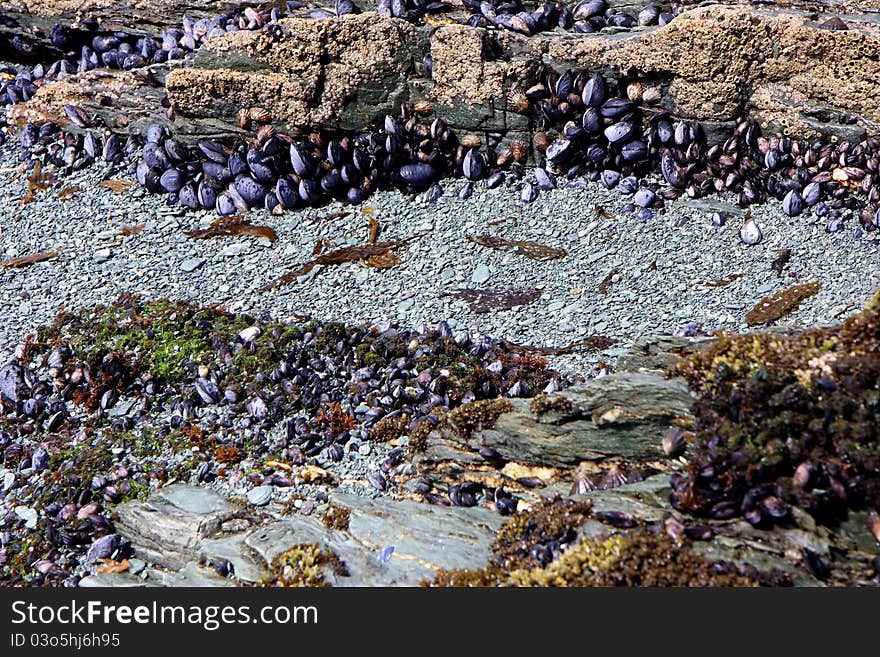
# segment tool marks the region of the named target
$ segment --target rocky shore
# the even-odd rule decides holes
[[[740,5],[672,6],[587,0],[574,4],[381,2],[377,5],[219,7],[217,3],[0,2],[3,120],[0,131],[0,458],[0,586],[852,586],[880,584],[880,489],[877,388],[880,186],[874,105],[876,7],[861,1],[828,14],[795,5],[781,10]]]

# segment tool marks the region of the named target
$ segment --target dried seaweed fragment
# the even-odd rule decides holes
[[[616,341],[606,336],[598,335],[588,336],[582,339],[562,347],[546,347],[516,344],[508,341],[509,345],[523,351],[545,355],[562,355],[571,353],[576,350],[581,348],[589,350],[599,350],[604,349],[616,343]]]
[[[512,250],[516,253],[535,260],[541,260],[560,259],[565,257],[567,253],[564,249],[551,247],[532,241],[524,241],[510,240],[495,236],[482,235],[478,236],[469,236],[468,239],[482,246],[497,250]]]
[[[771,269],[781,278],[783,270],[790,260],[792,254],[791,249],[781,249],[777,250],[778,257],[771,263]]]
[[[244,235],[265,238],[272,242],[277,241],[277,234],[271,227],[252,224],[238,216],[220,218],[212,222],[209,228],[190,231],[184,231],[185,236],[195,239],[206,239],[215,237],[236,236]]]
[[[533,302],[540,297],[543,292],[543,288],[518,288],[508,289],[498,288],[472,289],[466,288],[448,292],[443,295],[462,299],[467,302],[471,311],[478,313],[485,313],[495,310],[508,310],[514,307],[528,304]]]
[[[37,161],[32,172],[27,178],[31,193],[35,189],[45,190],[58,182],[58,178],[51,173],[46,172],[42,172],[41,167],[42,167],[41,162]]]
[[[603,295],[607,294],[609,287],[614,281],[614,276],[619,274],[618,269],[612,269],[604,278],[600,284],[598,288],[598,292]]]
[[[713,287],[723,287],[730,284],[735,280],[743,277],[745,275],[742,273],[735,274],[731,274],[727,276],[721,278],[714,281],[707,282],[706,285]]]
[[[21,256],[2,261],[0,261],[0,265],[7,269],[27,266],[48,260],[55,257],[62,251],[64,247],[54,249],[50,249],[26,256]]]
[[[416,238],[412,237],[403,240],[380,242],[376,243],[345,247],[319,255],[298,269],[287,273],[257,291],[266,292],[291,282],[307,274],[318,265],[331,265],[364,261],[370,266],[381,268],[393,267],[402,261],[393,251]]]
[[[814,296],[821,288],[821,282],[816,281],[794,286],[785,290],[778,292],[770,297],[763,298],[745,317],[747,324],[751,326],[765,323],[769,321],[774,321],[795,311],[801,302],[810,297]]]
[[[108,188],[118,194],[124,193],[136,187],[135,183],[129,180],[123,179],[107,179],[98,183],[98,185],[96,186]]]
[[[140,233],[144,230],[146,223],[140,223],[138,224],[128,225],[120,227],[120,234],[124,236],[131,236],[136,235]]]
[[[81,187],[78,185],[72,185],[64,188],[57,193],[57,199],[63,201],[73,199],[76,197],[76,194],[82,191]]]

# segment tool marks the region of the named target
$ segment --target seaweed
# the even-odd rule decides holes
[[[771,268],[777,275],[781,277],[784,269],[790,260],[792,253],[791,249],[779,249],[777,252],[777,258],[774,259],[771,265]]]
[[[848,509],[880,507],[880,310],[867,309],[835,327],[811,329],[789,337],[764,334],[728,337],[683,359],[671,371],[684,377],[699,398],[694,407],[694,435],[685,474],[672,476],[672,502],[675,507],[693,514],[724,518],[741,515],[758,528],[789,521],[791,506],[801,507],[822,523],[833,524],[846,517]]]
[[[821,288],[821,282],[815,281],[808,283],[794,286],[768,297],[763,298],[745,317],[747,324],[752,326],[774,321],[795,311],[802,301],[815,295]]]
[[[411,237],[402,240],[371,243],[355,246],[344,247],[327,253],[322,253],[299,268],[284,274],[274,281],[259,289],[258,292],[267,292],[294,281],[298,278],[307,274],[318,265],[334,265],[352,262],[365,262],[370,266],[381,268],[386,268],[395,266],[403,261],[392,251],[407,244],[416,237]]]
[[[606,336],[597,335],[593,336],[588,336],[582,339],[561,347],[548,347],[516,344],[508,341],[509,345],[523,351],[545,355],[562,355],[571,353],[578,349],[597,350],[602,350],[616,343],[615,340]]]
[[[277,234],[271,227],[252,224],[241,217],[235,216],[233,217],[222,217],[214,220],[208,228],[189,231],[184,231],[185,235],[193,239],[207,239],[216,237],[237,236],[245,235],[265,238],[272,242],[277,241]]]
[[[0,261],[0,265],[7,269],[23,267],[49,260],[57,256],[66,247],[62,247],[44,250],[35,254],[17,257],[6,260]]]
[[[348,531],[350,523],[351,511],[348,507],[344,507],[332,504],[329,504],[322,517],[322,523],[326,528],[341,531]]]
[[[543,288],[518,288],[512,289],[492,288],[484,289],[460,289],[444,293],[440,296],[448,296],[462,299],[466,301],[471,311],[477,313],[487,313],[492,311],[507,310],[517,306],[530,304],[539,298],[543,292]]]
[[[560,259],[565,257],[567,253],[564,249],[551,247],[532,241],[522,241],[510,240],[495,236],[482,235],[478,236],[468,236],[469,240],[485,247],[497,250],[512,250],[516,253],[535,260],[541,260]]]
[[[544,501],[531,510],[515,515],[499,529],[492,547],[492,557],[485,567],[477,569],[440,569],[431,582],[423,581],[422,586],[468,587],[503,586],[553,587],[570,586],[654,586],[752,587],[763,585],[791,585],[790,576],[776,571],[764,573],[749,565],[712,560],[695,552],[687,540],[675,541],[657,525],[579,538],[578,529],[593,515],[589,500],[578,502],[556,498]]]
[[[273,561],[271,565],[272,579],[270,585],[288,587],[328,587],[327,575],[348,576],[349,572],[347,567],[337,554],[314,543],[304,543],[293,546],[279,554]]]

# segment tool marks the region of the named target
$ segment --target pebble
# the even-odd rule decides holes
[[[24,505],[15,507],[14,512],[19,518],[25,521],[25,526],[29,529],[35,529],[37,524],[38,516],[37,511],[30,507]]]
[[[201,267],[205,264],[205,260],[202,258],[186,258],[180,265],[180,269],[185,272],[190,273]]]
[[[94,258],[96,263],[102,263],[108,261],[112,256],[112,250],[109,248],[103,248],[95,251]]]
[[[404,264],[380,271],[357,263],[316,267],[292,283],[266,294],[255,291],[271,280],[307,262],[318,239],[362,244],[366,236],[357,208],[336,203],[274,215],[261,210],[248,213],[251,223],[272,226],[280,238],[270,249],[249,237],[194,242],[182,233],[213,221],[213,212],[169,212],[163,197],[134,192],[122,196],[96,185],[108,171],[100,165],[75,173],[64,181],[83,188],[76,201],[61,202],[48,193],[17,209],[18,220],[3,225],[3,246],[11,258],[66,244],[111,248],[111,259],[98,263],[96,257],[76,258],[72,250],[32,267],[0,271],[0,314],[7,319],[0,326],[0,364],[8,361],[25,334],[52,320],[63,305],[72,310],[113,302],[121,292],[140,292],[147,298],[189,299],[239,312],[268,312],[279,319],[302,315],[350,323],[390,321],[412,328],[446,319],[453,328],[494,335],[523,344],[562,346],[581,336],[605,334],[625,349],[640,335],[675,332],[688,323],[702,324],[705,330],[746,331],[744,314],[767,294],[756,288],[773,283],[772,293],[788,286],[770,268],[776,249],[792,249],[792,268],[823,285],[820,292],[778,323],[782,326],[799,327],[837,322],[870,299],[880,282],[880,274],[871,264],[879,245],[871,240],[853,240],[852,228],[829,234],[809,207],[795,220],[783,215],[778,203],[752,207],[752,214],[766,232],[758,248],[744,246],[737,235],[744,214],[731,196],[667,202],[649,223],[618,211],[630,198],[597,183],[542,192],[532,204],[523,206],[516,190],[502,186],[490,191],[479,185],[465,202],[447,193],[432,205],[394,191],[378,191],[364,206],[380,208],[382,236],[396,240],[421,235],[398,252]],[[544,287],[542,298],[533,304],[485,314],[474,313],[463,300],[444,296],[444,292],[487,284],[499,287]],[[541,243],[568,251],[560,260],[535,261],[510,251],[493,251],[474,244],[468,237],[479,233]],[[614,365],[609,349],[549,357],[550,365],[565,372],[587,373],[600,361]],[[147,223],[147,229],[118,243],[96,242],[96,233],[115,239],[93,207],[128,224]],[[18,198],[27,191],[27,181],[0,176],[0,198]],[[12,142],[0,150],[0,169],[17,166],[18,147]],[[615,213],[615,218],[599,221],[583,209],[599,205]],[[598,287],[613,268],[621,278],[602,294]],[[320,223],[302,220],[311,214],[326,218],[341,209],[352,213]],[[725,226],[713,227],[707,217],[723,211],[730,219]],[[745,274],[722,288],[706,285],[733,274]],[[679,218],[701,216],[674,229]],[[676,316],[676,309],[691,308],[689,317]],[[578,302],[565,319],[559,312]]]
[[[481,262],[474,270],[471,276],[471,282],[479,284],[484,283],[489,280],[491,276],[491,272],[488,266],[482,263]]]
[[[129,561],[129,567],[128,572],[133,575],[136,575],[142,572],[146,567],[146,562],[140,559],[135,558],[131,558]]]
[[[258,486],[248,491],[247,496],[246,496],[249,503],[255,506],[265,506],[271,500],[273,492],[273,487],[269,486]]]

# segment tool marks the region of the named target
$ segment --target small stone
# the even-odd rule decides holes
[[[248,491],[247,496],[248,502],[255,506],[265,506],[271,499],[273,492],[273,488],[270,486],[259,486]]]
[[[129,567],[128,572],[133,575],[136,575],[143,571],[146,567],[146,562],[140,559],[135,558],[131,558],[129,561]]]
[[[95,251],[94,255],[94,259],[96,263],[102,263],[108,261],[112,256],[112,252],[110,248],[103,248]]]
[[[30,507],[24,506],[17,506],[14,510],[15,514],[21,519],[25,521],[25,527],[29,529],[35,529],[38,517],[37,511]]]
[[[491,276],[491,272],[488,266],[481,263],[474,270],[471,277],[471,281],[478,284],[487,282]]]
[[[187,258],[181,263],[180,268],[183,271],[189,273],[194,271],[204,265],[205,261],[203,258]]]
[[[410,310],[414,306],[415,302],[415,298],[409,298],[398,303],[396,309],[398,314],[403,314]]]

